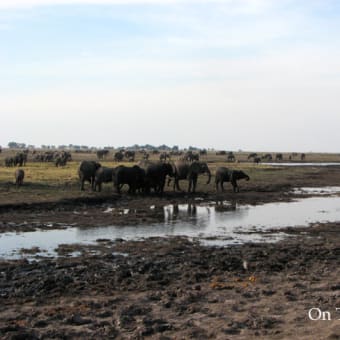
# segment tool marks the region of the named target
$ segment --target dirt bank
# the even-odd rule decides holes
[[[168,238],[153,238],[137,242],[100,240],[94,245],[59,245],[57,251],[60,257],[33,261],[22,260],[12,261],[0,260],[0,337],[6,339],[130,338],[171,339],[340,339],[340,313],[336,314],[336,308],[340,308],[340,223],[316,224],[310,228],[291,228],[281,230],[290,234],[290,238],[275,244],[249,244],[224,248],[203,247],[198,241],[180,237]],[[113,195],[112,190],[99,193],[86,192],[79,195],[78,189],[54,192],[55,188],[38,191],[28,186],[21,191],[8,190],[8,195],[0,201],[0,232],[63,228],[67,225],[96,226],[115,224],[151,223],[163,218],[162,207],[168,204],[197,203],[226,201],[238,204],[257,204],[271,202],[287,201],[300,196],[290,192],[293,187],[340,185],[340,168],[314,168],[310,169],[277,170],[267,169],[252,173],[252,180],[242,185],[240,193],[216,193],[211,186],[207,191],[202,185],[196,195],[167,191],[162,197],[156,195],[146,196]],[[332,320],[310,321],[307,312],[312,308],[319,308],[330,313]],[[36,254],[40,249],[22,249],[23,253]],[[130,214],[124,214],[124,209],[129,209]]]
[[[103,240],[96,246],[60,246],[58,250],[63,255],[79,250],[78,257],[64,257],[29,263],[25,260],[0,262],[0,334],[2,338],[24,339],[67,338],[98,338],[209,339],[248,339],[252,338],[283,339],[337,339],[340,332],[340,313],[336,314],[335,308],[340,306],[340,247],[339,224],[319,224],[314,227],[293,231],[289,240],[273,244],[249,244],[224,248],[207,248],[185,238],[151,239],[138,242],[112,242]],[[310,321],[307,313],[312,307],[332,312],[332,321]]]

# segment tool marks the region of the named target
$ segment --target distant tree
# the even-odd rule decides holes
[[[8,145],[9,148],[18,148],[18,143],[14,142],[9,142]]]
[[[26,148],[26,144],[25,143],[9,142],[8,145],[9,148],[17,148],[24,149]]]

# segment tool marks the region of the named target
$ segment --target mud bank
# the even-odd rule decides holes
[[[86,338],[96,338],[209,339],[249,339],[253,338],[270,339],[337,339],[340,332],[340,316],[335,314],[335,308],[340,306],[340,244],[339,223],[316,225],[310,228],[291,230],[291,239],[274,244],[248,244],[223,248],[204,247],[194,240],[179,237],[162,239],[156,238],[135,242],[100,240],[97,245],[87,246],[83,245],[59,246],[58,252],[65,257],[30,262],[26,261],[0,261],[0,336],[5,339]],[[312,307],[332,312],[333,318],[328,321],[310,321],[307,313]]]
[[[306,197],[306,194],[291,191],[293,187],[289,185],[272,185],[264,187],[259,187],[254,191],[245,191],[235,194],[231,192],[217,193],[208,193],[198,192],[194,194],[180,193],[166,193],[162,196],[158,195],[145,196],[141,195],[109,195],[89,197],[48,202],[20,203],[0,205],[0,232],[45,230],[54,229],[60,229],[74,225],[81,227],[116,225],[133,225],[159,222],[160,217],[157,213],[163,206],[185,204],[201,204],[213,202],[217,203],[226,202],[241,205],[245,204],[254,205],[273,202],[288,202],[293,199]],[[126,214],[122,213],[126,209],[134,213]],[[149,207],[156,207],[152,212]]]

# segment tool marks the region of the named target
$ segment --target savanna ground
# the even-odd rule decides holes
[[[336,308],[340,308],[340,223],[317,223],[308,228],[284,229],[291,237],[276,244],[248,244],[223,248],[204,247],[197,242],[183,237],[155,238],[138,241],[121,241],[102,240],[95,245],[60,245],[57,250],[61,257],[36,261],[0,259],[0,337],[7,339],[83,338],[222,339],[340,339],[340,312],[336,313]],[[73,224],[79,227],[147,223],[161,217],[151,215],[149,207],[192,202],[198,197],[203,201],[232,201],[242,204],[260,204],[268,202],[288,201],[296,197],[289,191],[295,187],[340,186],[340,167],[276,167],[246,162],[246,154],[236,154],[239,163],[225,163],[225,156],[209,155],[205,157],[212,172],[221,165],[244,170],[251,177],[249,182],[240,181],[240,194],[232,193],[230,184],[226,183],[226,193],[215,193],[214,177],[208,186],[204,175],[200,177],[196,195],[174,193],[169,186],[163,196],[115,195],[110,184],[104,185],[101,194],[89,191],[80,192],[77,177],[77,167],[81,159],[95,159],[95,154],[72,154],[74,161],[63,168],[57,168],[51,163],[29,163],[24,168],[26,174],[24,187],[14,187],[14,168],[0,167],[0,234],[9,231],[27,231],[45,227],[52,222],[68,225]],[[310,321],[307,312],[314,307],[331,312],[332,321]],[[340,161],[340,156],[333,154],[306,154],[306,162],[323,161],[329,162]],[[125,215],[102,213],[107,207],[134,208],[137,213]],[[115,162],[103,161],[104,166],[118,166]],[[8,153],[6,149],[0,156],[0,165]],[[80,251],[78,257],[69,257],[74,250]],[[248,269],[244,269],[243,261],[247,261]],[[187,185],[184,180],[181,185],[184,190]]]

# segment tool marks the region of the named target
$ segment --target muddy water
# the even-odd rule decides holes
[[[267,242],[275,241],[286,235],[279,233],[268,233],[268,230],[288,226],[307,226],[313,222],[331,222],[340,221],[340,196],[321,196],[324,194],[339,192],[340,188],[323,188],[319,190],[315,188],[301,188],[299,193],[304,192],[308,194],[310,191],[320,196],[300,199],[289,203],[273,203],[256,206],[240,205],[234,202],[211,202],[205,205],[195,204],[169,205],[162,207],[150,206],[150,214],[157,213],[160,218],[159,223],[125,226],[118,225],[103,227],[83,228],[71,227],[61,230],[53,230],[18,233],[8,233],[0,234],[0,257],[7,258],[30,257],[22,248],[27,249],[38,247],[40,251],[35,251],[35,255],[50,256],[56,256],[55,250],[59,244],[70,244],[77,243],[88,244],[95,243],[97,239],[137,239],[153,237],[175,236],[179,235],[197,238],[205,244],[214,245],[228,245],[237,243],[266,241]],[[130,211],[124,208],[123,214],[129,215]],[[115,209],[107,209],[104,213],[109,213]]]
[[[340,166],[340,163],[338,162],[317,162],[313,163],[311,162],[309,163],[305,162],[307,163],[300,162],[302,163],[295,162],[297,163],[283,162],[276,162],[278,163],[270,162],[264,162],[260,164],[272,166],[312,166],[318,166],[316,167],[323,166]]]

